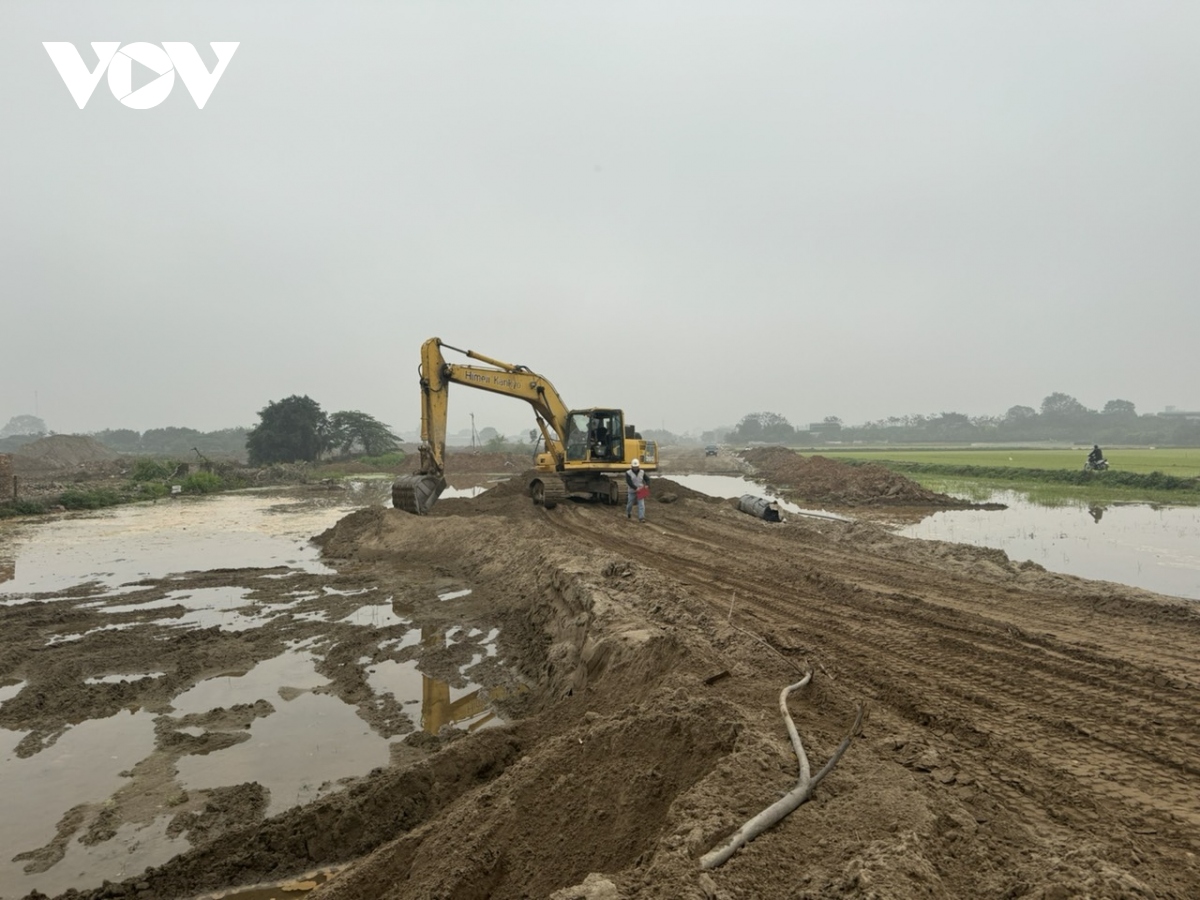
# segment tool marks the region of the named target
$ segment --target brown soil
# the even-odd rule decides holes
[[[511,475],[524,470],[530,466],[532,461],[532,453],[524,454],[496,453],[456,449],[447,452],[447,471],[453,476],[463,474],[479,475],[494,474]],[[415,465],[417,459],[415,454],[412,458]]]
[[[1192,898],[1200,895],[1200,723],[1200,619],[1194,606],[1128,587],[1053,574],[997,551],[899,538],[878,524],[795,518],[771,525],[659,478],[648,516],[641,526],[610,506],[567,502],[550,511],[533,507],[514,480],[474,500],[442,500],[426,518],[373,506],[348,516],[318,539],[346,586],[378,585],[397,593],[407,613],[432,624],[489,620],[500,626],[502,659],[490,688],[509,725],[464,735],[409,735],[395,763],[324,799],[264,821],[254,786],[184,803],[177,825],[200,843],[191,853],[119,885],[80,896],[181,897],[354,861],[310,896],[338,900],[389,898],[551,898],[555,900],[794,898]],[[39,684],[4,706],[4,727],[31,730],[29,751],[91,705],[165,704],[181,685],[222,667],[246,666],[303,630],[250,632],[220,653],[201,636],[160,648],[122,645],[120,632],[105,632],[56,666],[19,642],[59,616],[98,613],[22,607],[0,610],[0,676]],[[698,859],[795,784],[798,767],[778,708],[779,691],[811,670],[814,681],[788,704],[816,771],[845,736],[861,704],[867,714],[849,749],[809,802],[712,872],[701,872]],[[345,699],[373,708],[350,661],[373,652],[367,638],[327,623],[325,673]],[[156,667],[169,674],[149,685],[60,686],[114,654],[123,666]],[[437,603],[435,592],[446,583],[469,583],[475,593],[455,603]],[[842,506],[863,505],[857,485],[838,494]],[[267,710],[230,710],[228,728]],[[237,583],[245,573],[213,572],[195,577]],[[181,732],[172,752],[190,752]]]
[[[805,457],[783,447],[764,447],[742,451],[741,455],[758,474],[780,489],[788,498],[800,502],[819,503],[841,507],[880,506],[907,506],[947,508],[960,508],[973,505],[943,494],[926,490],[913,481],[878,464],[855,465],[817,455]]]
[[[119,454],[87,436],[69,435],[51,435],[22,446],[13,454],[14,466],[18,474],[75,468],[82,465],[105,462],[121,458]]]

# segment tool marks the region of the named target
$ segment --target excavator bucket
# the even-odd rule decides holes
[[[392,495],[394,508],[420,515],[426,514],[437,501],[446,486],[446,482],[443,476],[414,474],[400,477],[393,482]]]

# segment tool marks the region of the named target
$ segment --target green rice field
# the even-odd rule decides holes
[[[1021,491],[1031,502],[1050,506],[1074,503],[1140,502],[1175,505],[1200,505],[1200,448],[1103,448],[1111,468],[1103,472],[1083,472],[1083,464],[1089,448],[999,448],[935,447],[913,448],[885,447],[852,447],[799,450],[802,455],[819,455],[855,463],[876,463],[892,468],[931,490],[981,500],[996,490]]]
[[[856,448],[825,448],[801,452],[806,455],[815,454],[838,459],[856,459],[876,462],[887,461],[993,468],[1008,468],[1081,470],[1090,447],[1072,449],[986,448],[925,448],[913,449],[894,447]],[[1112,470],[1146,474],[1154,472],[1188,478],[1200,476],[1200,448],[1113,448],[1103,448]]]

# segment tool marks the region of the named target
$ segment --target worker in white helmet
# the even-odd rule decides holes
[[[641,470],[639,460],[635,458],[631,463],[631,467],[625,473],[625,478],[628,490],[626,509],[627,519],[632,517],[632,511],[636,501],[639,523],[645,523],[645,498],[649,493],[649,474]]]

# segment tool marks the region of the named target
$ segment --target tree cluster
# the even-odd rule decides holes
[[[344,457],[360,453],[367,456],[378,456],[398,449],[397,439],[388,426],[368,414],[358,411],[343,411],[327,415],[316,401],[307,396],[294,395],[281,400],[271,402],[259,412],[260,422],[246,434],[246,444],[250,465],[263,465],[280,462],[315,461],[330,451]]]
[[[783,416],[773,412],[758,412],[745,415],[729,434],[728,439],[735,442],[744,443],[756,442],[785,443],[795,442],[797,438],[797,431]]]
[[[0,439],[19,436],[42,436],[48,434],[46,423],[39,417],[31,415],[18,415],[9,419],[8,423],[0,430]]]

